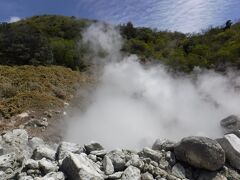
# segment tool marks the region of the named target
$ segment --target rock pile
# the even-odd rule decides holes
[[[110,151],[105,150],[103,146],[96,142],[92,142],[83,146],[68,142],[62,142],[59,144],[47,144],[42,139],[35,137],[29,138],[27,132],[23,129],[16,129],[0,135],[0,179],[39,180],[100,180],[107,179],[112,180],[116,179],[127,180],[198,180],[240,180],[240,175],[238,172],[240,169],[240,139],[235,133],[226,134],[223,138],[215,140],[204,137],[191,137],[183,138],[179,143],[174,143],[167,140],[158,140],[153,144],[152,148],[146,147],[139,152],[122,149],[118,149]],[[234,132],[238,130],[234,129]]]

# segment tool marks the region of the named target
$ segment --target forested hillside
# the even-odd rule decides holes
[[[185,34],[177,32],[159,31],[148,28],[135,27],[130,23],[118,26],[125,41],[122,51],[139,55],[142,61],[157,60],[167,65],[172,69],[187,72],[192,71],[195,66],[206,68],[213,68],[220,71],[224,71],[227,67],[231,66],[235,68],[240,68],[240,22],[233,25],[223,23],[223,27],[210,28],[204,32],[199,34]],[[81,34],[85,28],[95,21],[93,21],[62,16],[47,15],[36,16],[14,23],[1,23],[0,28],[0,64],[9,65],[46,65],[50,64],[66,66],[73,69],[86,70],[86,65],[84,59],[88,52],[88,48],[81,43]]]

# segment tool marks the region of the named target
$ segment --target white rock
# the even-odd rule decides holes
[[[122,176],[122,180],[140,180],[141,178],[140,170],[137,168],[133,166],[129,166],[123,173]]]
[[[108,176],[109,179],[120,179],[123,173],[124,172],[117,172],[113,174]]]
[[[143,154],[145,158],[146,157],[151,159],[157,162],[160,161],[163,156],[163,154],[161,152],[153,150],[147,147],[146,146],[143,150]]]
[[[65,177],[63,173],[61,172],[51,172],[49,173],[42,178],[46,178],[43,180],[51,180],[49,179],[56,180],[65,180]]]
[[[34,179],[30,176],[23,176],[19,177],[19,180],[32,180]]]
[[[2,136],[2,145],[6,151],[7,152],[15,152],[18,156],[22,156],[27,158],[28,157],[30,156],[29,149],[27,145],[28,143],[28,134],[25,130],[21,129],[17,129],[8,132]]]
[[[132,157],[131,158],[126,164],[126,166],[130,166],[139,167],[137,168],[142,169],[144,165],[144,162],[140,159],[139,155],[135,154],[134,154],[130,156]]]
[[[55,160],[56,151],[55,151],[52,149],[48,147],[44,146],[40,146],[36,148],[33,153],[33,159],[38,160],[40,160],[45,157],[46,158],[51,160]]]
[[[97,156],[92,154],[89,154],[88,157],[90,159],[94,162],[97,162]]]
[[[68,179],[71,180],[79,180],[77,179],[83,180],[87,180],[91,179],[98,180],[102,180],[104,179],[101,174],[103,174],[99,168],[88,158],[87,159],[87,155],[82,153],[83,154],[78,155],[78,154],[69,153],[69,155],[64,159],[60,168],[64,173],[66,173]]]
[[[117,149],[119,150],[114,150],[108,153],[107,155],[112,161],[114,168],[115,171],[121,171],[125,169],[126,158],[124,153],[122,152],[124,151]]]
[[[16,155],[15,153],[11,153],[9,154],[8,154],[0,156],[0,171],[5,171],[9,168],[14,169],[15,167],[14,168],[14,163],[16,160]]]
[[[65,158],[69,153],[69,152],[77,154],[79,154],[85,151],[84,150],[79,144],[78,144],[66,142],[61,142],[57,149],[57,160],[61,160]]]
[[[225,138],[220,139],[219,142],[223,148],[225,152],[227,160],[229,161],[230,165],[239,170],[240,170],[240,140],[236,135],[232,134],[228,134],[223,137]]]
[[[34,137],[29,140],[29,145],[32,149],[36,149],[37,147],[45,144],[43,140],[42,139],[37,137]]]
[[[148,172],[145,173],[141,175],[141,180],[154,180],[153,176],[151,176],[153,175]]]
[[[22,113],[17,115],[18,116],[16,117],[23,118],[29,117],[29,113],[25,112]]]
[[[108,156],[105,156],[103,160],[103,168],[104,170],[106,175],[110,175],[114,173],[114,167],[111,160]]]
[[[56,163],[54,163],[44,158],[40,160],[39,163],[39,167],[41,171],[45,174],[49,173],[50,172],[54,172],[58,170],[59,169]]]
[[[24,162],[26,163],[24,163],[26,168],[29,169],[38,169],[39,168],[39,164],[38,161],[36,161],[32,159],[29,159]]]

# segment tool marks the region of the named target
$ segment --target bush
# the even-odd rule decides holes
[[[8,66],[0,66],[0,112],[4,117],[8,118],[14,115],[22,112],[28,110],[34,110],[43,111],[52,108],[54,109],[63,107],[63,101],[69,101],[71,97],[76,91],[76,85],[80,83],[84,83],[88,81],[88,79],[86,75],[70,69],[58,66],[54,66],[48,67],[40,66],[36,67],[32,66],[16,66],[12,67]]]

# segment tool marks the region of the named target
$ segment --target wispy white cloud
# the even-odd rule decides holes
[[[16,16],[11,16],[13,17],[10,17],[8,21],[9,23],[13,23],[21,20],[21,18]]]
[[[158,28],[163,30],[166,29],[174,31],[175,30],[185,32],[194,32],[199,31],[208,27],[211,25],[219,25],[223,24],[227,20],[236,18],[240,14],[235,12],[239,12],[240,1],[236,0],[227,0],[229,1],[221,0],[211,0],[207,1],[201,0],[151,0],[123,0],[119,1],[115,0],[110,1],[106,0],[79,0],[79,12],[88,12],[89,16],[94,18],[118,24],[119,23],[125,23],[131,21],[138,26],[146,26],[154,28]]]

